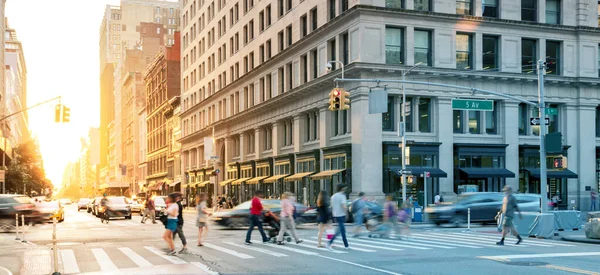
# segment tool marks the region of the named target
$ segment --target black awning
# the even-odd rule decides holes
[[[408,166],[407,165],[406,170],[411,171],[410,175],[419,177],[425,172],[429,172],[432,178],[433,177],[438,177],[445,178],[447,177],[447,173],[442,170],[438,168],[428,167],[414,167]],[[400,175],[401,166],[390,166],[389,168],[396,176],[400,176],[401,174]]]
[[[460,173],[462,178],[463,175],[468,178],[474,179],[491,178],[514,178],[516,174],[504,168],[459,168]]]
[[[550,178],[578,178],[578,175],[572,171],[567,169],[563,169],[565,170],[547,170],[547,177]],[[529,172],[532,177],[540,179],[540,169],[536,168],[526,168],[525,170]]]

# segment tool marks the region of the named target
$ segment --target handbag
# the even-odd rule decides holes
[[[163,215],[159,218],[162,224],[166,226],[167,224],[167,215]]]
[[[327,229],[326,232],[326,236],[328,240],[331,240],[335,234],[335,231],[332,229]]]

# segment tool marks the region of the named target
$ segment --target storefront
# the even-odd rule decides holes
[[[454,191],[458,194],[465,192],[501,192],[505,184],[505,179],[515,177],[515,174],[505,168],[505,152],[508,145],[504,144],[454,144],[454,165],[455,169],[454,178]]]
[[[288,177],[292,173],[291,169],[291,165],[293,162],[293,154],[288,154],[290,155],[285,155],[274,158],[273,172],[273,176],[265,179],[264,178],[263,183],[265,184],[264,188],[266,189],[265,197],[275,199],[279,199],[282,193],[286,191],[283,182],[283,178]]]
[[[519,191],[525,193],[531,193],[540,194],[540,170],[539,145],[521,145],[519,148],[519,153],[520,181]],[[547,188],[548,192],[547,196],[550,200],[553,196],[558,195],[560,199],[559,208],[564,209],[568,208],[568,179],[578,178],[577,174],[568,169],[553,169],[552,156],[557,155],[567,156],[569,146],[564,146],[562,154],[547,154],[546,164],[547,170]]]
[[[427,189],[427,198],[428,204],[433,203],[435,195],[440,194],[439,179],[447,177],[447,173],[438,168],[439,162],[439,147],[442,143],[422,142],[407,144],[406,155],[406,170],[410,171],[406,178],[407,182],[406,197],[414,196],[418,201],[419,205],[424,205],[425,193],[425,189]],[[383,145],[383,189],[385,194],[392,194],[397,198],[402,198],[402,180],[401,182],[402,158],[401,149],[398,143],[392,142],[385,142]],[[431,178],[425,177],[428,172]],[[424,187],[427,183],[427,188]]]
[[[268,193],[266,186],[267,185],[263,183],[263,179],[264,180],[272,175],[273,159],[271,158],[267,158],[265,159],[257,160],[255,170],[254,177],[250,179],[245,183],[248,185],[254,187],[254,190],[261,190],[263,193],[265,198],[269,198]]]
[[[321,189],[320,186],[320,181],[312,180],[308,177],[317,172],[319,165],[318,158],[319,160],[319,150],[315,150],[307,152],[296,154],[296,169],[294,174],[284,179],[284,182],[293,186],[296,191],[297,202],[307,205],[315,205],[317,196]]]
[[[240,203],[250,200],[253,196],[254,192],[256,189],[256,185],[252,184],[252,185],[245,184],[248,180],[254,177],[255,161],[252,161],[241,164],[240,169],[240,178],[232,182],[232,186],[237,186],[239,191],[237,197]]]
[[[338,146],[323,149],[323,170],[320,172],[310,176],[310,180],[322,180],[320,188],[322,190],[326,190],[330,195],[336,192],[336,186],[339,184],[345,184],[347,187],[347,193],[349,194],[353,192],[352,188],[351,173],[351,144]]]
[[[239,163],[235,162],[232,163],[228,163],[226,167],[226,175],[225,180],[219,183],[219,186],[223,188],[223,194],[227,195],[227,200],[232,202],[233,206],[239,204],[238,195],[239,197],[239,186],[233,185],[232,182],[238,179],[239,175]]]

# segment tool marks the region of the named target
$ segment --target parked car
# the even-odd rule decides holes
[[[107,208],[103,211],[107,211],[106,214],[108,214],[108,219],[113,218],[122,217],[126,219],[131,219],[132,215],[131,208],[126,198],[122,196],[118,196],[114,197],[107,197],[108,202],[106,206]]]
[[[449,223],[459,226],[463,224],[467,223],[469,208],[470,210],[470,221],[480,223],[495,223],[495,218],[502,206],[504,194],[500,193],[484,192],[479,192],[475,193],[464,193],[459,195],[456,203],[429,207],[426,210],[429,220],[438,225]],[[541,199],[540,195],[532,194],[514,194],[521,212],[539,212]]]
[[[60,199],[59,201],[63,207],[67,205],[68,205],[72,204],[72,200],[67,198],[63,198],[65,199]]]
[[[250,213],[249,208],[250,210],[251,201],[247,201],[240,204],[231,209],[227,209],[226,211],[214,213],[211,217],[211,221],[215,222],[217,225],[225,227],[232,228],[244,227],[249,225],[248,220]],[[280,200],[265,200],[261,200],[264,209],[272,212],[275,214],[279,215],[280,211],[281,211]],[[302,217],[302,214],[307,211],[307,207],[301,204],[295,203],[296,210],[298,217]]]
[[[64,221],[64,207],[60,201],[54,200],[45,200],[40,202],[36,205],[35,209],[39,214],[37,222],[48,222],[53,220],[53,218],[56,218],[58,222]]]
[[[16,214],[25,215],[26,221],[30,221],[34,215],[34,207],[31,200],[28,196],[20,195],[14,195],[0,194],[0,223],[3,225],[15,225],[15,220]]]
[[[82,209],[87,209],[88,205],[90,201],[90,199],[88,198],[82,198],[78,201],[77,206],[78,204],[78,211],[80,211]]]
[[[153,198],[155,206],[155,218],[157,219],[162,216],[165,215],[166,209],[166,200],[167,196],[155,196],[151,198]],[[140,214],[143,215],[145,208],[145,201],[141,203],[140,210]]]
[[[134,213],[140,213],[141,216],[143,206],[142,206],[139,199],[130,199],[129,202],[129,204],[131,208],[131,212]]]

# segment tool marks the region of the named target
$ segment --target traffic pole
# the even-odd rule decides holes
[[[17,213],[15,216],[16,235],[15,241],[16,240],[20,240],[19,235],[19,217],[18,219],[19,215]]]
[[[545,213],[546,211],[548,195],[547,190],[547,174],[546,157],[545,138],[546,134],[545,113],[545,103],[544,86],[545,64],[544,60],[540,59],[537,64],[538,80],[538,97],[539,103],[538,108],[539,112],[540,142],[540,148],[539,152],[540,158],[540,180],[541,206],[541,213]]]
[[[471,216],[471,211],[469,207],[468,209],[467,224],[467,232],[470,232],[470,228]]]
[[[52,247],[53,253],[53,258],[54,272],[51,274],[54,275],[61,275],[58,268],[58,256],[57,249],[56,230],[56,217],[54,217],[53,220],[53,232],[52,237],[53,249]]]
[[[23,215],[21,215],[22,221],[22,229],[21,227],[22,235],[22,242],[25,243],[27,242],[25,238],[25,233],[26,229],[25,224],[25,216]]]

